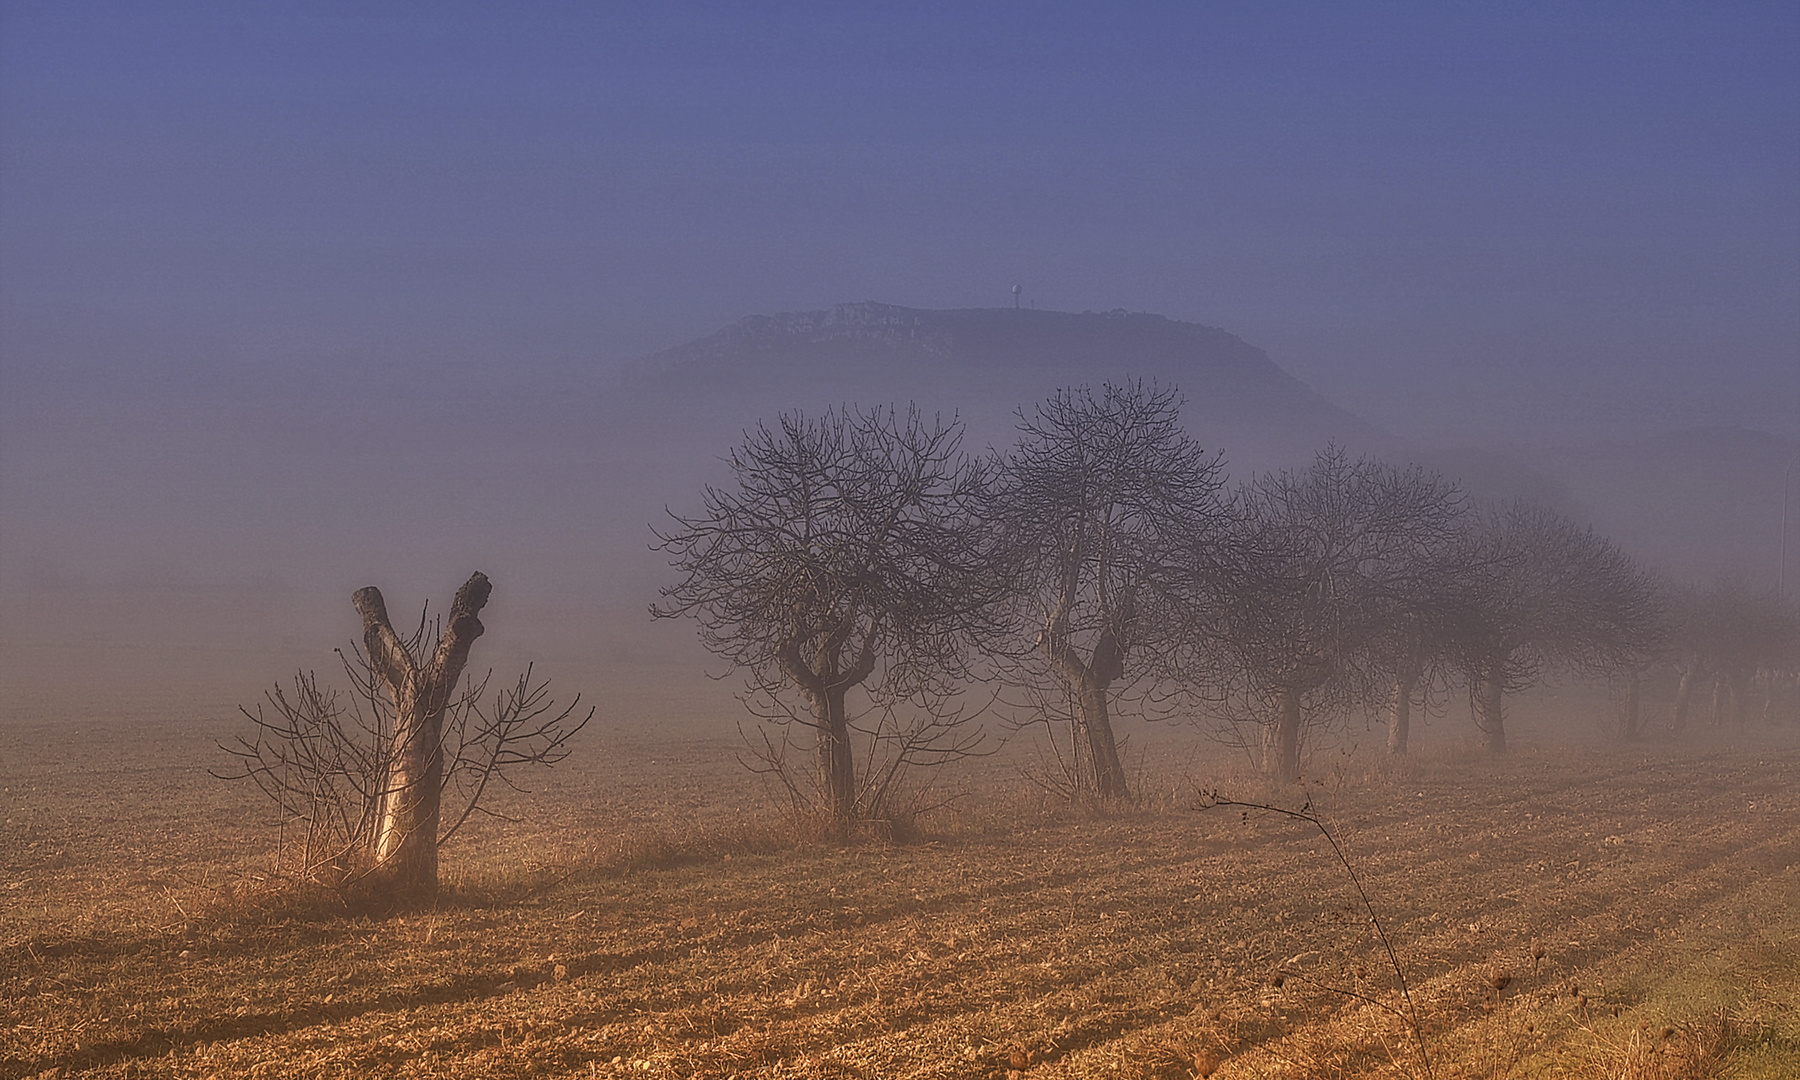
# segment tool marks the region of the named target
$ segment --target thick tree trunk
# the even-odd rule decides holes
[[[442,722],[474,641],[485,631],[478,617],[492,590],[486,576],[476,572],[457,593],[433,657],[422,668],[391,627],[381,593],[374,587],[359,589],[352,601],[363,621],[365,646],[373,667],[390,689],[395,708],[395,725],[372,849],[379,876],[400,899],[429,899],[437,890],[439,828],[443,779]]]
[[[441,818],[442,760],[442,709],[431,710],[419,688],[407,686],[396,695],[396,724],[391,760],[379,818],[375,854],[382,875],[401,893],[428,896],[435,892],[437,881],[437,837]]]
[[[854,757],[845,699],[850,688],[861,684],[874,671],[873,632],[867,632],[848,670],[840,668],[852,620],[845,618],[842,633],[832,636],[809,658],[802,657],[799,637],[784,644],[779,659],[780,666],[812,708],[820,790],[831,826],[841,829],[851,824],[857,816]]]
[[[1106,685],[1094,685],[1090,683],[1081,687],[1079,693],[1080,722],[1084,732],[1093,770],[1095,794],[1105,799],[1122,798],[1127,794],[1127,783],[1110,722],[1108,692]]]
[[[1728,679],[1721,673],[1714,676],[1710,723],[1711,727],[1718,728],[1724,726],[1726,709],[1728,705],[1729,691]]]
[[[1387,751],[1392,755],[1404,755],[1408,752],[1411,704],[1418,677],[1414,672],[1401,672],[1395,676],[1392,692],[1387,738]]]
[[[1100,635],[1091,657],[1085,663],[1053,619],[1042,640],[1042,646],[1054,667],[1071,692],[1076,712],[1075,722],[1079,725],[1090,758],[1093,775],[1093,794],[1103,799],[1125,798],[1128,794],[1128,788],[1110,719],[1108,691],[1112,681],[1123,673],[1123,652],[1115,635],[1106,631]]]
[[[1284,688],[1272,696],[1270,723],[1266,726],[1263,753],[1264,774],[1273,779],[1290,782],[1300,774],[1300,740],[1302,716],[1300,691],[1293,688]]]
[[[845,704],[847,687],[830,687],[815,695],[813,699],[821,789],[825,795],[830,819],[834,826],[841,828],[853,822],[856,816],[855,772]]]
[[[1505,664],[1502,658],[1490,658],[1478,674],[1473,688],[1475,723],[1483,738],[1484,747],[1491,753],[1504,754],[1507,748],[1504,726],[1503,701]]]

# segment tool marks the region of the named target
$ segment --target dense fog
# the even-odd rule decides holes
[[[909,404],[965,422],[968,450],[1006,449],[1019,416],[1058,388],[1142,378],[1180,391],[1188,436],[1221,454],[1232,482],[1306,462],[1329,443],[1400,464],[1420,463],[1483,500],[1530,499],[1597,528],[1671,581],[1708,585],[1724,573],[1767,588],[1778,569],[1784,470],[1800,443],[1749,428],[1684,428],[1635,441],[1444,445],[1384,430],[1335,406],[1231,334],[1138,313],[1065,314],[1004,308],[944,312],[857,303],[776,324],[760,318],[635,364],[455,379],[422,387],[343,376],[261,397],[62,398],[14,416],[6,430],[6,704],[17,715],[217,713],[298,666],[321,666],[357,633],[348,595],[366,583],[380,585],[398,611],[438,605],[471,570],[487,572],[497,587],[478,661],[505,669],[530,660],[620,717],[728,716],[734,707],[688,625],[651,621],[647,609],[673,577],[650,529],[697,507],[704,485],[733,482],[723,458],[755,423],[839,405]]]
[[[475,569],[496,583],[478,663],[508,669],[530,658],[617,723],[731,715],[735,705],[687,626],[647,617],[669,569],[648,543],[666,508],[691,509],[747,426],[785,410],[911,402],[966,421],[971,449],[1010,445],[1015,414],[1061,387],[1144,378],[1181,391],[1188,435],[1223,454],[1233,480],[1306,459],[1327,443],[1437,470],[1479,497],[1526,497],[1595,527],[1674,582],[1775,584],[1800,405],[1800,232],[1794,14],[1755,4],[1704,17],[1672,11],[1534,21],[1487,15],[1040,12],[664,17],[645,11],[435,19],[286,13],[227,20],[213,14],[5,3],[0,20],[0,717],[221,715],[301,665],[325,667],[356,631],[350,591],[377,583],[398,612],[438,603]]]

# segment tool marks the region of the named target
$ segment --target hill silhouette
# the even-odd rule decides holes
[[[669,575],[664,555],[651,549],[651,526],[698,507],[704,485],[732,482],[723,459],[748,427],[792,408],[909,403],[967,421],[969,451],[1011,445],[1015,415],[1063,386],[1146,379],[1183,393],[1187,430],[1206,447],[1224,450],[1232,477],[1303,460],[1330,439],[1356,446],[1376,433],[1281,370],[1265,353],[1228,332],[1153,315],[996,309],[926,310],[863,302],[815,312],[754,316],[622,367],[501,365],[458,371],[425,387],[393,382],[391,373],[328,369],[299,391],[278,382],[238,389],[236,398],[183,392],[145,406],[115,400],[22,414],[6,436],[11,558],[0,563],[0,600],[31,615],[0,633],[0,711],[144,708],[152,691],[173,709],[253,701],[270,679],[316,659],[354,627],[350,590],[379,583],[398,610],[439,596],[479,568],[495,581],[496,598],[482,661],[503,668],[534,658],[559,679],[592,688],[607,712],[667,713],[669,693],[728,695],[730,688],[698,678],[706,663],[688,624],[650,621],[646,610]]]
[[[1325,444],[1436,469],[1480,500],[1527,499],[1596,525],[1647,562],[1681,579],[1707,579],[1724,567],[1772,578],[1776,566],[1784,470],[1794,451],[1793,441],[1760,432],[1723,428],[1675,430],[1638,443],[1516,448],[1427,445],[1382,431],[1330,402],[1278,366],[1263,350],[1222,329],[1124,310],[1078,313],[1006,308],[927,310],[863,301],[818,311],[750,316],[706,336],[642,358],[623,369],[617,388],[618,402],[642,423],[628,436],[667,501],[678,504],[704,478],[723,479],[717,458],[733,445],[744,427],[788,409],[911,401],[967,421],[971,449],[1011,445],[1015,410],[1029,407],[1060,387],[1144,378],[1181,391],[1187,432],[1204,445],[1223,450],[1232,480],[1246,479],[1266,469],[1303,464]]]
[[[750,316],[713,334],[645,357],[624,369],[618,392],[634,414],[726,425],[726,433],[785,409],[916,401],[929,410],[961,413],[979,439],[1010,442],[1011,415],[1063,387],[1139,379],[1178,389],[1185,399],[1184,420],[1197,440],[1225,449],[1230,457],[1287,458],[1330,441],[1362,443],[1382,437],[1373,427],[1338,408],[1276,365],[1264,351],[1221,329],[1126,310],[1077,313],[1010,308],[929,310],[862,301],[820,311]]]

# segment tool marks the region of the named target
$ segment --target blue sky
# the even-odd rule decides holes
[[[617,360],[690,339],[744,315],[870,299],[927,307],[1005,305],[1015,282],[1045,308],[1148,310],[1232,329],[1335,399],[1404,434],[1504,439],[1520,427],[1568,438],[1706,422],[1793,430],[1800,396],[1800,11],[1790,4],[334,4],[4,3],[0,14],[0,383],[13,397],[217,393],[256,397],[338,385],[378,370],[400,386]]]

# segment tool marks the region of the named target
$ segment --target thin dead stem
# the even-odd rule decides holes
[[[1228,799],[1215,790],[1202,792],[1199,809],[1218,807],[1239,808],[1248,817],[1249,811],[1260,811],[1307,823],[1316,828],[1329,844],[1336,859],[1345,871],[1384,951],[1397,982],[1405,1008],[1403,1012],[1383,1002],[1349,989],[1325,984],[1303,976],[1296,977],[1330,992],[1371,1004],[1399,1018],[1409,1029],[1427,1077],[1434,1077],[1435,1073],[1424,1038],[1424,1031],[1403,965],[1355,866],[1337,837],[1308,799],[1299,810],[1262,803]]]

